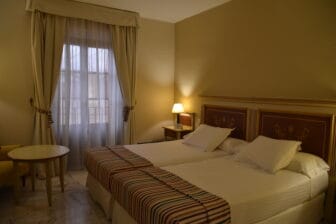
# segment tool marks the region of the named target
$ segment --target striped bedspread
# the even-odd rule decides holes
[[[152,166],[151,162],[140,156],[130,151],[122,146],[113,146],[111,147],[107,146],[105,147],[95,148],[87,151],[85,161],[86,166],[89,173],[93,176],[109,191],[111,191],[110,184],[113,180],[113,175],[117,173],[136,169],[145,167]]]
[[[213,223],[230,223],[230,208],[228,203],[223,199],[207,192],[193,185],[179,177],[169,172],[156,167],[148,167],[132,171],[115,174],[112,184],[112,193],[121,206],[136,220],[138,224],[179,224],[190,223],[194,224]]]

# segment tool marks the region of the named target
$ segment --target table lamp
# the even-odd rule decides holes
[[[183,113],[184,112],[184,108],[182,103],[175,103],[173,106],[172,111],[173,115],[174,113],[176,117],[175,121],[176,121],[174,124],[175,128],[179,129],[183,127],[181,126],[183,125],[179,124],[179,113]]]

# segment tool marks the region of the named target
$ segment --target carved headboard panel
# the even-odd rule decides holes
[[[178,122],[183,125],[185,126],[189,126],[193,128],[191,129],[194,129],[194,118],[195,114],[193,113],[182,113],[178,114]]]
[[[328,161],[328,156],[329,150],[331,146],[332,132],[332,128],[333,116],[328,114],[309,114],[311,115],[300,113],[288,112],[266,111],[259,111],[259,134],[273,138],[278,139],[298,140],[302,142],[302,151],[317,155],[324,159],[324,160]]]
[[[218,106],[208,105],[203,105],[202,110],[202,123],[217,127],[228,128],[236,128],[232,132],[230,136],[232,137],[247,140],[247,108],[234,108]]]

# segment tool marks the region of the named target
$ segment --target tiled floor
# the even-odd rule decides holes
[[[0,189],[0,224],[6,223],[10,224],[14,223],[21,224],[32,224],[57,223],[61,224],[65,223],[70,224],[109,223],[105,218],[103,211],[92,200],[85,186],[86,177],[87,173],[84,171],[75,171],[73,172],[68,172],[65,178],[65,193],[61,192],[58,178],[53,178],[52,207],[48,206],[45,188],[45,181],[39,180],[36,181],[36,191],[32,193],[30,184],[27,180],[26,187],[22,190],[20,202],[16,205],[13,198],[13,188],[4,188]]]

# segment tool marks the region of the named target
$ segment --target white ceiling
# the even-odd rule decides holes
[[[207,10],[215,7],[232,0],[75,0],[78,1],[100,5],[131,11],[138,12],[141,17],[175,23],[184,19],[200,13]]]

